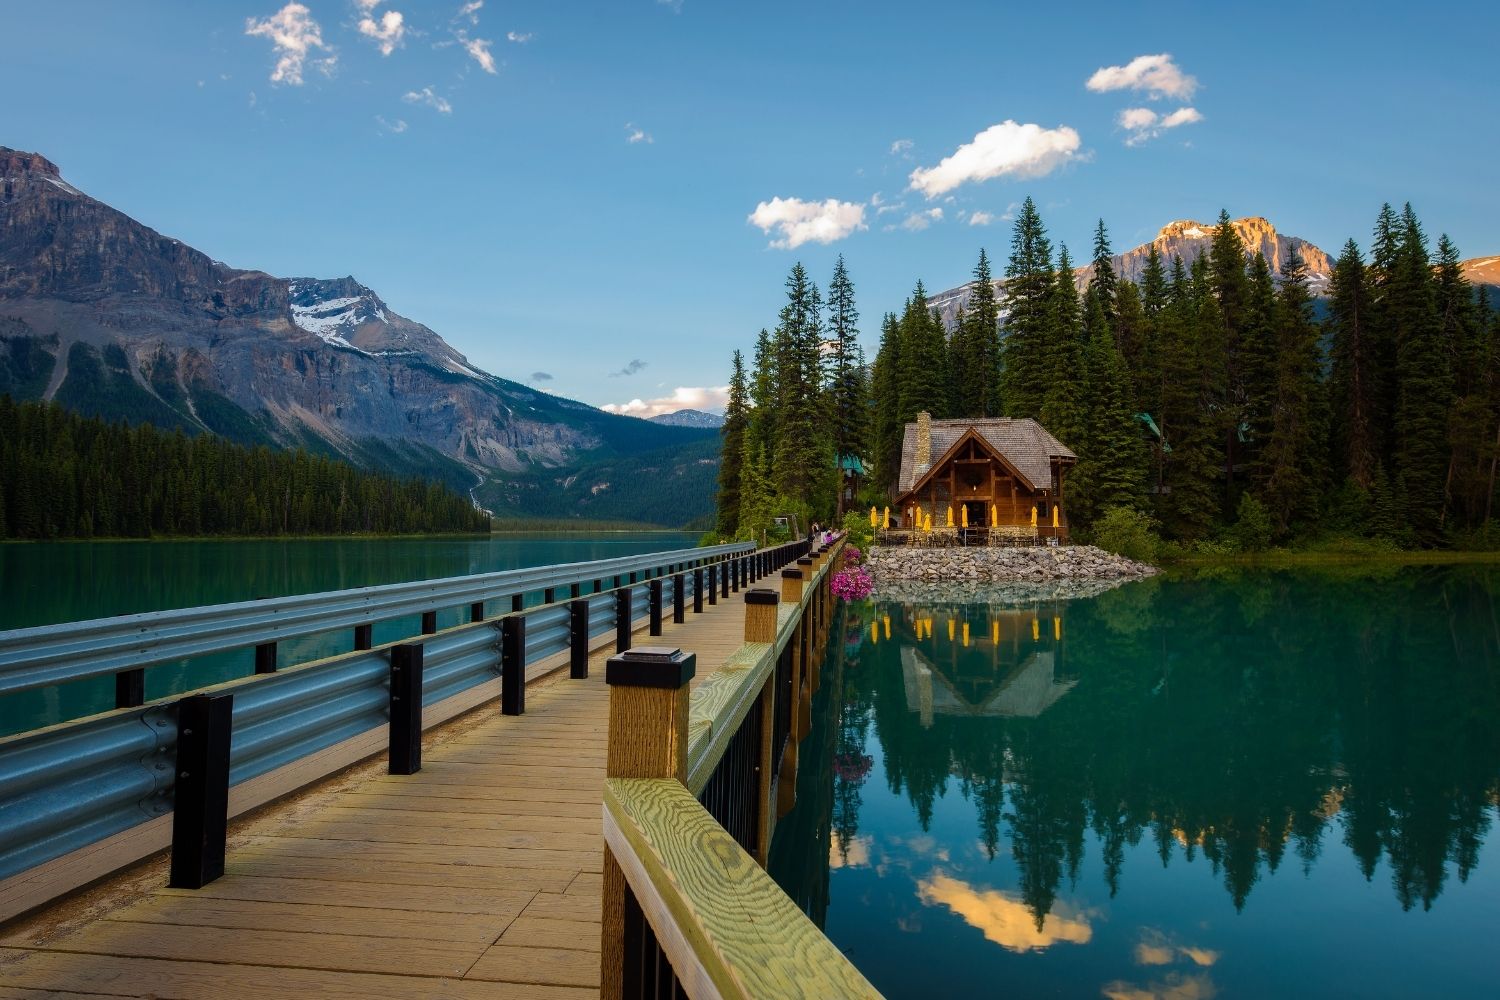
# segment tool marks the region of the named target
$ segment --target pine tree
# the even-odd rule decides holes
[[[1321,402],[1319,331],[1312,314],[1312,298],[1307,286],[1306,264],[1294,247],[1281,266],[1282,279],[1275,306],[1275,385],[1269,437],[1265,443],[1263,463],[1267,473],[1263,499],[1281,537],[1287,536],[1294,522],[1314,519],[1325,484],[1326,439]]]
[[[1217,304],[1221,327],[1218,338],[1222,345],[1225,371],[1223,406],[1226,460],[1224,467],[1225,508],[1232,510],[1237,506],[1235,468],[1242,460],[1242,437],[1248,437],[1248,402],[1244,382],[1243,334],[1248,317],[1248,284],[1246,278],[1246,255],[1243,243],[1226,210],[1221,210],[1206,258],[1206,278]]]
[[[1397,391],[1394,436],[1394,453],[1398,494],[1404,486],[1407,522],[1419,542],[1429,545],[1439,542],[1445,525],[1448,454],[1448,415],[1452,399],[1452,374],[1435,298],[1435,288],[1424,234],[1409,203],[1401,216],[1401,244],[1386,294],[1385,309],[1397,334],[1396,353]]]
[[[776,358],[776,430],[771,452],[770,473],[775,490],[783,497],[825,517],[832,511],[829,502],[835,495],[829,484],[835,473],[832,438],[825,408],[820,353],[822,337],[820,292],[800,263],[795,264],[786,282],[787,296],[772,343]]]
[[[828,332],[832,347],[829,357],[830,410],[833,421],[833,445],[836,456],[866,456],[869,433],[869,393],[863,351],[858,342],[858,312],[855,304],[853,283],[848,275],[843,256],[839,255],[828,291]]]
[[[1223,439],[1216,407],[1223,391],[1222,322],[1216,301],[1205,283],[1192,281],[1179,258],[1174,258],[1167,304],[1160,312],[1160,378],[1157,422],[1170,451],[1158,455],[1156,506],[1164,532],[1173,537],[1191,540],[1206,537],[1220,517],[1222,504],[1217,484],[1222,471]]]
[[[985,251],[981,248],[967,308],[962,309],[952,343],[953,411],[955,415],[980,418],[998,416],[1000,412],[998,396],[999,360],[998,312],[989,264]]]
[[[1006,270],[1006,294],[1010,311],[1006,325],[1008,334],[1004,343],[1001,397],[1006,414],[1013,417],[1035,417],[1040,410],[1046,389],[1044,376],[1048,351],[1047,334],[1050,324],[1051,302],[1055,279],[1051,258],[1051,246],[1034,203],[1029,196],[1023,203],[1013,227],[1010,257]]]
[[[915,419],[917,412],[927,411],[935,418],[946,418],[950,409],[947,338],[941,322],[929,307],[924,286],[919,279],[900,321],[901,343],[900,353],[901,383],[899,419],[903,425]]]
[[[722,443],[717,501],[717,532],[724,537],[732,537],[740,522],[740,492],[749,422],[748,392],[746,375],[742,353],[737,349],[733,355],[731,376],[724,423],[721,428]]]
[[[1089,337],[1085,360],[1085,393],[1088,404],[1086,433],[1079,463],[1071,478],[1071,508],[1085,525],[1113,507],[1140,508],[1144,503],[1145,457],[1131,399],[1130,379],[1115,344],[1101,296],[1090,296]]]
[[[746,457],[757,449],[768,455],[773,447],[776,431],[777,403],[777,389],[775,363],[775,351],[768,331],[762,327],[757,338],[754,355],[754,363],[749,386],[749,395],[751,404],[750,419],[745,450]]]
[[[1436,290],[1442,341],[1447,345],[1454,377],[1455,398],[1447,419],[1450,454],[1446,491],[1459,528],[1480,524],[1487,490],[1484,463],[1492,449],[1491,429],[1495,422],[1489,374],[1490,359],[1487,330],[1472,288],[1462,273],[1459,252],[1445,233],[1438,240]]]
[[[1093,242],[1092,273],[1088,284],[1087,297],[1099,305],[1108,327],[1113,333],[1117,325],[1117,309],[1116,302],[1118,282],[1112,263],[1112,250],[1104,222],[1101,217],[1097,224]],[[1085,310],[1092,308],[1091,303],[1086,303]]]
[[[1244,320],[1241,334],[1240,361],[1239,416],[1246,429],[1243,451],[1250,471],[1250,484],[1253,489],[1262,489],[1269,475],[1264,459],[1266,446],[1271,434],[1276,395],[1278,342],[1277,293],[1270,266],[1263,254],[1257,251],[1251,262],[1244,297]]]
[[[1381,434],[1376,422],[1381,409],[1382,376],[1372,324],[1369,281],[1359,246],[1350,238],[1336,261],[1331,275],[1329,313],[1326,323],[1331,342],[1330,403],[1334,476],[1347,478],[1363,491],[1371,489],[1376,468],[1381,459]]]
[[[872,449],[875,466],[875,481],[880,487],[888,490],[894,487],[898,476],[904,426],[900,413],[901,331],[895,314],[887,313],[882,320],[881,339],[872,374],[872,387],[874,418]]]
[[[1087,433],[1086,373],[1084,351],[1085,337],[1071,261],[1066,246],[1062,246],[1053,286],[1050,322],[1046,337],[1047,351],[1043,400],[1038,417],[1045,428],[1062,442],[1076,450],[1083,447]],[[1076,494],[1078,477],[1076,470],[1072,479]]]

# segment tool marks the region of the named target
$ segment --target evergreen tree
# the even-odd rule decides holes
[[[1425,236],[1409,203],[1401,216],[1401,243],[1385,297],[1384,309],[1397,333],[1396,352],[1397,391],[1394,436],[1397,491],[1405,493],[1405,517],[1417,539],[1427,545],[1440,541],[1445,525],[1448,457],[1448,415],[1453,396],[1450,357],[1444,341]]]
[[[1011,249],[1006,271],[1006,294],[1010,312],[1006,323],[1007,337],[1004,343],[1001,397],[1006,414],[1013,417],[1035,417],[1040,410],[1045,394],[1046,357],[1050,350],[1047,342],[1055,280],[1051,257],[1051,246],[1034,203],[1029,196],[1023,203],[1013,226]]]
[[[787,296],[772,343],[776,357],[776,427],[770,462],[770,478],[778,495],[824,517],[831,513],[832,478],[836,473],[833,455],[833,439],[827,416],[822,382],[821,347],[821,294],[800,263],[795,264],[786,282]]]
[[[1308,290],[1305,262],[1293,248],[1281,266],[1282,280],[1275,306],[1275,384],[1269,436],[1265,444],[1263,462],[1267,474],[1263,498],[1280,536],[1286,537],[1294,522],[1315,518],[1325,485],[1326,449],[1321,401],[1319,331],[1312,314],[1312,297]]]
[[[1130,379],[1111,332],[1101,296],[1090,296],[1089,338],[1085,360],[1085,393],[1088,403],[1086,432],[1079,462],[1071,479],[1071,508],[1085,526],[1113,507],[1139,508],[1144,503],[1144,453],[1131,399]]]
[[[1223,390],[1223,358],[1220,340],[1222,325],[1217,302],[1205,284],[1192,281],[1178,256],[1173,261],[1168,301],[1160,316],[1160,382],[1157,420],[1169,450],[1158,455],[1156,506],[1163,529],[1171,537],[1192,540],[1206,537],[1220,517],[1221,501],[1216,487],[1222,468],[1222,440],[1217,405]]]
[[[881,338],[872,375],[874,423],[872,431],[876,484],[883,489],[893,489],[898,476],[904,426],[901,417],[900,385],[901,361],[901,331],[896,315],[887,312],[882,321]]]
[[[757,449],[768,455],[774,443],[776,431],[777,403],[776,359],[773,345],[768,331],[762,327],[757,338],[754,356],[754,365],[750,379],[749,392],[751,406],[745,453],[747,457]]]
[[[927,411],[936,419],[946,418],[950,409],[947,338],[941,322],[930,308],[923,283],[919,280],[900,320],[901,346],[900,350],[901,386],[899,420],[903,425],[915,419],[917,412]]]
[[[1381,455],[1381,432],[1377,425],[1384,379],[1372,324],[1369,281],[1358,245],[1350,238],[1336,261],[1331,275],[1329,312],[1326,323],[1331,342],[1330,405],[1334,470],[1336,477],[1346,477],[1361,490],[1370,490]]]
[[[1062,246],[1053,286],[1050,321],[1046,342],[1050,349],[1046,356],[1043,401],[1038,418],[1046,429],[1065,444],[1077,450],[1082,448],[1087,437],[1086,374],[1084,352],[1085,337],[1071,261],[1066,246]],[[1078,477],[1076,471],[1071,480],[1076,484]]]
[[[853,284],[848,275],[843,256],[839,255],[828,291],[829,327],[828,331],[832,347],[829,357],[830,410],[833,420],[833,445],[836,455],[866,457],[869,434],[869,392],[863,351],[858,342],[858,312],[855,304]]]
[[[1251,485],[1256,489],[1263,489],[1269,473],[1264,460],[1267,443],[1271,435],[1276,398],[1279,331],[1277,314],[1277,291],[1269,264],[1258,250],[1251,262],[1244,295],[1244,320],[1241,335],[1240,364],[1240,418],[1245,430],[1242,453],[1251,472]]]
[[[1244,382],[1243,334],[1248,318],[1248,285],[1246,275],[1246,255],[1244,245],[1227,212],[1221,209],[1206,258],[1206,277],[1218,306],[1221,327],[1217,338],[1222,345],[1224,364],[1223,428],[1225,447],[1224,483],[1226,507],[1231,511],[1237,506],[1235,468],[1242,460],[1242,439],[1248,440],[1249,424],[1248,415],[1249,403]]]
[[[749,422],[748,391],[746,375],[742,353],[737,349],[733,355],[731,376],[724,423],[721,428],[722,444],[717,501],[717,531],[722,537],[733,536],[740,522],[740,492]]]
[[[1117,324],[1117,310],[1116,303],[1118,280],[1113,268],[1112,259],[1113,254],[1104,222],[1102,218],[1098,220],[1093,242],[1092,273],[1088,284],[1087,297],[1091,302],[1086,304],[1085,309],[1092,309],[1092,302],[1097,302],[1105,319],[1108,328],[1113,332]]]
[[[956,415],[980,418],[998,416],[1000,412],[999,399],[1000,355],[997,306],[989,264],[985,251],[981,248],[967,308],[961,310],[951,353],[954,392],[952,403]]]

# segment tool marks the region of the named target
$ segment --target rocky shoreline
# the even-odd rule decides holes
[[[930,591],[932,584],[954,589],[994,590],[993,584],[1073,584],[1106,583],[1111,586],[1125,581],[1148,578],[1159,572],[1155,567],[1119,556],[1093,546],[1062,546],[1058,547],[917,549],[901,547],[876,547],[869,553],[866,564],[878,595],[893,597],[917,584]]]

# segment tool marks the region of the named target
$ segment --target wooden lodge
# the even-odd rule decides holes
[[[1033,419],[972,419],[934,420],[923,411],[914,423],[906,424],[893,515],[911,541],[960,542],[967,544],[1034,542],[1054,538],[1064,543],[1069,535],[1065,504],[1065,478],[1078,456]],[[929,516],[933,530],[923,530]]]

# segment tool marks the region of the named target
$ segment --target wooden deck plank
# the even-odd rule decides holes
[[[609,648],[593,653],[587,680],[557,676],[530,688],[526,715],[505,718],[491,703],[427,736],[421,773],[389,777],[378,760],[237,826],[229,844],[225,876],[198,891],[169,889],[136,877],[102,889],[108,904],[49,922],[46,912],[0,940],[0,1000],[59,995],[174,998],[435,997],[444,1000],[581,1000],[598,996],[602,862],[601,807],[607,749],[609,694],[602,678]],[[744,603],[731,597],[678,625],[668,623],[661,641],[697,653],[699,681],[741,645]]]

